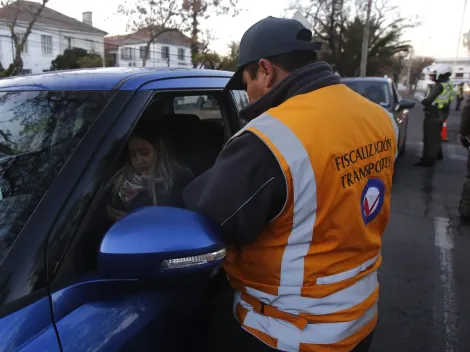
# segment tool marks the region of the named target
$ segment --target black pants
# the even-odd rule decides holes
[[[228,284],[222,283],[222,287],[216,297],[211,300],[210,306],[207,310],[207,317],[209,320],[209,332],[208,345],[203,352],[272,352],[277,350],[267,345],[249,333],[242,329],[240,324],[235,318],[233,312],[233,293]],[[370,333],[352,352],[367,352],[372,341],[373,333]]]

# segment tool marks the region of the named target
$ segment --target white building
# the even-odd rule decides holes
[[[454,82],[461,81],[470,81],[470,57],[468,58],[436,58],[435,63],[447,64],[452,67],[452,79]]]
[[[179,32],[173,31],[169,31],[160,34],[151,45],[145,67],[173,67],[192,68],[191,47],[191,39]],[[143,29],[134,33],[127,35],[105,37],[105,45],[106,51],[114,57],[115,66],[124,67],[142,67],[145,47],[149,39],[149,33],[147,29]]]
[[[23,68],[23,74],[38,73],[50,70],[51,62],[67,48],[81,48],[104,57],[104,37],[107,33],[92,26],[92,12],[83,12],[83,23],[77,20],[45,7],[34,25],[31,33],[28,37],[24,51],[21,55],[24,63]],[[32,19],[32,13],[38,10],[40,4],[22,0],[0,9],[0,61],[5,70],[13,61],[15,53],[13,41],[8,26],[16,16],[17,20],[14,33],[21,36]]]

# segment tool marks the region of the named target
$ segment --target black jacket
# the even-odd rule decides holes
[[[267,224],[280,213],[286,201],[287,195],[286,183],[283,172],[275,156],[263,141],[250,132],[246,132],[231,141],[223,150],[217,159],[213,167],[192,182],[185,190],[183,196],[187,208],[207,215],[220,224],[224,241],[239,248],[256,240]],[[334,75],[329,64],[318,62],[303,68],[291,74],[269,93],[255,103],[248,106],[240,112],[240,117],[249,121],[271,108],[279,105],[289,98],[331,85],[340,83],[338,76]]]

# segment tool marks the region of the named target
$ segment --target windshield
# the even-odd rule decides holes
[[[110,92],[62,92],[24,91],[22,92],[0,92],[0,263],[43,196],[65,163],[102,110],[109,98]]]
[[[390,91],[388,83],[384,82],[362,81],[348,81],[346,80],[341,83],[343,83],[353,90],[365,97],[371,101],[380,105],[386,108],[390,108],[391,106]]]

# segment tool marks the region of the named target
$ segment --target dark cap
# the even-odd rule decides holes
[[[242,90],[246,88],[242,80],[243,69],[246,65],[257,61],[261,59],[298,51],[313,51],[318,49],[318,43],[312,42],[312,32],[295,19],[279,18],[270,16],[256,23],[245,32],[240,42],[240,49],[239,62],[235,73],[225,88],[233,90]]]

